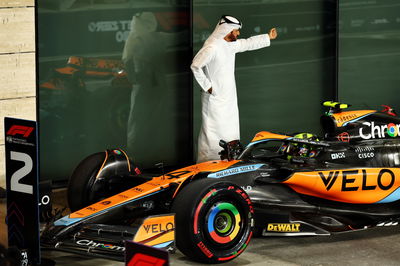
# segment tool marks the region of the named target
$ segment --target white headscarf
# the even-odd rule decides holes
[[[155,15],[151,12],[144,12],[134,15],[131,21],[131,31],[132,31],[138,35],[140,35],[149,32],[153,32],[156,30],[157,26],[157,21]]]
[[[239,29],[241,28],[241,24],[238,19],[235,18],[231,16],[223,16],[220,20],[216,26],[214,31],[213,32],[204,43],[204,46],[209,45],[216,41],[216,40],[220,40],[224,38],[224,37],[235,29]],[[234,21],[236,23],[231,23],[225,19],[225,17],[229,19],[230,21]]]
[[[131,23],[131,27],[129,35],[124,47],[122,55],[122,58],[125,63],[134,57],[144,57],[149,56],[148,49],[155,49],[151,46],[154,46],[156,42],[154,39],[156,39],[154,32],[156,32],[157,26],[157,20],[155,16],[152,12],[145,12],[136,14],[132,18]]]

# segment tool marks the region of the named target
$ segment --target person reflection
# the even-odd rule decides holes
[[[162,161],[166,156],[163,152],[168,152],[168,149],[171,145],[164,139],[168,137],[172,110],[168,106],[168,87],[166,83],[166,71],[168,67],[168,60],[166,57],[166,49],[174,39],[174,34],[157,31],[158,25],[155,15],[151,12],[143,12],[133,16],[131,24],[131,29],[123,50],[122,59],[126,69],[128,78],[132,85],[130,108],[127,129],[127,148],[129,156],[135,160],[141,167],[152,167],[156,163]]]

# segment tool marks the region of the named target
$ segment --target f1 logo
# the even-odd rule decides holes
[[[6,134],[9,135],[14,136],[18,134],[18,135],[22,135],[24,138],[28,138],[30,134],[31,134],[34,129],[33,127],[24,126],[18,125],[13,125],[7,132]]]
[[[126,240],[125,243],[125,266],[169,266],[169,255],[167,250],[141,244],[137,242]]]
[[[166,260],[152,256],[140,253],[136,253],[128,263],[125,264],[128,266],[138,266],[142,265],[155,266],[162,266],[166,265]]]

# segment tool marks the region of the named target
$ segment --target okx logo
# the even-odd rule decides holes
[[[7,131],[6,135],[11,136],[22,135],[22,137],[27,138],[28,138],[30,134],[31,134],[34,129],[33,127],[24,126],[18,125],[14,125]]]

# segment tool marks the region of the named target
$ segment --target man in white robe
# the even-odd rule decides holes
[[[275,28],[271,29],[268,34],[263,34],[251,37],[247,39],[237,39],[242,25],[240,21],[231,16],[222,16],[214,31],[206,41],[203,46],[194,58],[192,63],[191,68],[196,79],[202,89],[202,123],[198,141],[198,152],[197,163],[201,162],[219,159],[219,153],[221,149],[218,141],[223,140],[227,142],[240,139],[239,111],[238,110],[236,86],[234,73],[235,67],[235,54],[241,52],[263,48],[269,46],[271,40],[277,38],[277,33]]]

